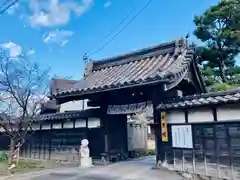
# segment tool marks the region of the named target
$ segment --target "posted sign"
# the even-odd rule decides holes
[[[161,126],[162,138],[162,142],[168,142],[168,134],[167,125],[166,112],[161,112]]]
[[[171,127],[172,133],[172,143],[173,147],[178,148],[193,148],[192,130],[192,126],[190,125],[174,125]]]

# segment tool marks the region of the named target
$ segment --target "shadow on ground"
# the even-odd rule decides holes
[[[155,164],[155,157],[146,157],[135,160],[121,162],[105,166],[95,166],[91,168],[84,169],[80,168],[70,168],[65,170],[65,172],[59,172],[50,173],[46,175],[42,175],[38,177],[33,178],[30,180],[149,180],[180,180],[183,178],[176,173],[165,169],[152,169]]]

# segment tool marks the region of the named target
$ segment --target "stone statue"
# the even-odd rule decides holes
[[[89,142],[87,139],[83,139],[81,142],[80,150],[80,154],[81,158],[89,158],[89,150],[88,146]]]
[[[90,156],[90,155],[88,146],[89,142],[87,139],[83,139],[81,142],[80,151],[81,162],[80,163],[81,167],[87,167],[92,166],[92,158],[88,156]]]

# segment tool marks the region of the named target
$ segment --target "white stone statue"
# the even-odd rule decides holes
[[[81,142],[80,151],[81,158],[89,158],[89,150],[88,146],[89,142],[87,139],[83,139]]]
[[[87,167],[92,166],[92,159],[93,158],[89,157],[89,150],[88,146],[89,142],[87,139],[83,139],[81,142],[80,151],[81,163],[81,167]]]

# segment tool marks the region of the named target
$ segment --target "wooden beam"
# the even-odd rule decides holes
[[[101,105],[101,102],[94,100],[90,100],[87,102],[87,106],[92,107],[97,107]]]
[[[184,111],[185,121],[185,123],[188,123],[188,110],[186,108]]]
[[[213,118],[215,122],[218,121],[217,118],[217,111],[216,107],[214,107],[212,108]]]

